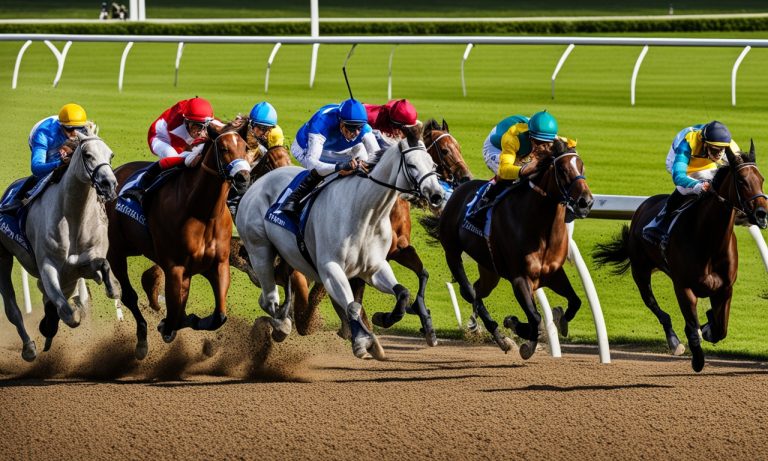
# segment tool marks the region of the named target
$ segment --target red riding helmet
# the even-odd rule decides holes
[[[203,123],[207,123],[213,119],[213,110],[209,101],[203,98],[196,97],[188,100],[185,111],[183,115],[185,119],[196,122]]]
[[[392,106],[389,114],[391,122],[398,125],[405,126],[412,126],[416,124],[417,120],[417,112],[414,106],[406,99],[399,99]]]

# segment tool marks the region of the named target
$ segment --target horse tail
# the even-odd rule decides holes
[[[418,220],[419,222],[425,230],[429,238],[428,240],[430,244],[437,244],[439,241],[439,217],[433,215],[427,214],[423,214]]]
[[[631,262],[629,258],[629,227],[625,224],[622,228],[621,233],[615,237],[612,241],[605,243],[598,243],[592,255],[598,268],[606,264],[610,264],[614,266],[612,273],[616,275],[620,275],[626,273],[631,266]]]

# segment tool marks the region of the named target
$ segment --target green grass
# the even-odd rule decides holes
[[[592,0],[575,3],[563,0],[552,0],[542,4],[528,3],[523,7],[520,3],[498,0],[474,0],[421,1],[391,0],[384,6],[378,3],[349,0],[323,0],[320,4],[320,17],[508,17],[622,15],[666,15],[672,2],[676,14],[758,13],[768,11],[764,1],[758,0],[737,0],[727,3],[710,0],[698,1],[684,1],[652,0],[648,1],[628,0],[608,7],[605,1]],[[147,18],[236,18],[309,17],[309,0],[285,0],[278,3],[265,1],[245,0],[234,2],[224,2],[213,8],[208,0],[147,0]],[[96,19],[101,5],[100,0],[73,0],[66,2],[47,0],[4,0],[0,18],[63,18]],[[118,3],[128,4],[128,0],[119,0]]]
[[[741,50],[726,48],[651,48],[638,77],[637,106],[629,106],[629,81],[640,47],[576,47],[557,79],[557,99],[550,100],[550,77],[564,46],[480,46],[474,50],[466,66],[468,98],[461,96],[459,65],[464,46],[399,46],[395,54],[393,96],[411,98],[422,118],[445,118],[463,147],[464,155],[476,177],[489,178],[480,150],[483,139],[498,120],[513,113],[529,114],[547,107],[558,118],[562,134],[577,138],[593,193],[643,195],[672,191],[672,183],[663,166],[670,141],[681,127],[714,119],[726,122],[743,148],[754,138],[761,168],[768,168],[763,152],[768,143],[765,79],[768,69],[768,50],[753,49],[742,64],[738,82],[738,107],[730,104],[730,68]],[[264,66],[272,46],[244,45],[186,45],[177,88],[172,85],[176,45],[135,44],[128,60],[123,93],[116,91],[121,44],[73,44],[59,88],[50,87],[57,64],[44,44],[34,43],[22,63],[18,90],[10,90],[11,73],[20,42],[0,44],[0,100],[7,115],[0,184],[29,173],[29,152],[26,142],[31,125],[69,101],[80,102],[102,129],[101,134],[116,153],[115,165],[151,157],[146,146],[146,129],[159,113],[179,99],[200,95],[211,99],[218,117],[229,118],[264,99]],[[322,45],[314,90],[308,88],[310,46],[284,46],[272,67],[268,99],[278,108],[281,124],[289,138],[320,105],[347,97],[340,69],[349,47]],[[729,335],[721,344],[705,346],[708,352],[768,357],[768,346],[762,334],[768,327],[766,273],[746,229],[738,229],[740,270],[733,300]],[[657,349],[663,345],[663,332],[652,314],[644,307],[630,276],[614,277],[605,270],[591,270],[599,294],[611,342],[641,343]],[[445,282],[451,280],[440,249],[428,244],[421,226],[413,225],[414,242],[432,276],[426,296],[440,336],[458,336]],[[358,99],[378,104],[386,99],[388,46],[360,46],[347,67]],[[623,222],[588,219],[576,223],[575,239],[590,267],[592,246],[617,234]],[[231,313],[251,319],[261,314],[256,302],[257,289],[241,274],[235,272],[229,298]],[[572,325],[572,341],[595,342],[595,334],[589,308],[573,268],[568,273],[586,303]],[[523,312],[512,300],[510,286],[503,282],[487,303],[496,319]],[[658,275],[653,279],[660,304],[670,313],[680,336],[683,324],[667,277]],[[208,313],[213,301],[203,279],[194,279],[189,310]],[[365,304],[369,311],[389,310],[394,300],[369,290]],[[406,286],[416,289],[416,277],[395,265],[396,274]],[[419,326],[416,317],[409,316],[398,330],[413,334]],[[136,258],[133,281],[149,262]],[[111,309],[101,293],[97,295],[97,309]],[[334,325],[334,312],[324,305],[324,316]],[[470,307],[461,302],[462,315],[466,320]],[[561,300],[551,293],[550,304],[557,305]],[[701,313],[707,309],[703,299]]]

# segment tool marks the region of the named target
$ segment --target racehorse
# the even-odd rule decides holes
[[[392,228],[392,243],[386,259],[396,262],[414,272],[418,278],[419,287],[410,312],[428,312],[424,298],[429,274],[416,250],[411,244],[411,225],[410,202],[400,196],[391,210],[390,217]],[[437,172],[441,180],[452,189],[473,178],[462,155],[460,145],[449,131],[448,124],[443,120],[441,126],[435,119],[431,119],[424,125],[422,138],[428,152],[437,166]],[[385,313],[375,313],[372,320],[375,325],[388,329],[402,318]],[[323,286],[316,283],[310,293],[310,309],[316,310],[325,293]],[[362,303],[365,286],[363,281],[351,281],[356,302]],[[430,318],[424,331],[428,345],[433,346],[438,343]],[[349,340],[351,334],[347,323],[343,321],[339,335]],[[332,303],[340,317],[344,319],[344,307]],[[363,309],[362,317],[366,323],[367,317]]]
[[[244,138],[247,134],[248,126],[241,118],[220,128],[210,124],[207,128],[207,138],[199,168],[185,168],[161,187],[143,203],[148,227],[117,211],[114,206],[108,207],[110,248],[108,258],[123,289],[122,300],[137,321],[137,335],[136,358],[143,359],[147,353],[147,324],[138,307],[138,296],[128,280],[127,256],[144,255],[160,266],[165,276],[166,317],[157,327],[166,343],[173,341],[177,330],[187,327],[203,330],[215,330],[226,321],[226,294],[230,283],[229,260],[232,219],[226,204],[226,199],[231,185],[240,194],[248,187],[250,169],[246,160],[246,145]],[[209,281],[215,296],[215,309],[211,315],[202,319],[193,314],[186,315],[185,309],[188,296],[191,276],[200,273]],[[134,172],[147,166],[150,162],[132,162],[117,168],[116,173],[121,188]]]
[[[541,318],[536,308],[532,293],[538,288],[562,283],[561,277],[565,276],[562,267],[568,252],[568,237],[565,220],[567,212],[580,219],[589,214],[593,199],[583,174],[583,163],[576,150],[558,139],[553,144],[553,154],[540,158],[537,172],[526,180],[521,180],[507,192],[493,208],[491,214],[490,235],[486,238],[462,227],[467,207],[485,181],[471,181],[460,186],[452,195],[438,220],[423,220],[430,234],[439,240],[445,251],[447,264],[460,289],[461,296],[471,304],[501,349],[508,352],[515,344],[499,330],[498,325],[491,317],[483,301],[497,285],[501,277],[510,281],[516,298],[525,312],[528,322],[523,324],[515,316],[505,318],[504,325],[514,330],[516,334],[527,341],[520,348],[521,358],[527,359],[534,354],[538,338],[538,326]],[[470,286],[461,257],[465,252],[478,263],[479,279]]]
[[[309,214],[303,235],[308,261],[299,249],[294,234],[264,218],[269,208],[302,169],[298,168],[281,168],[269,173],[257,181],[244,196],[236,220],[238,230],[245,245],[262,290],[258,303],[271,317],[273,340],[280,341],[291,332],[291,322],[286,308],[278,306],[279,297],[275,284],[275,259],[278,253],[288,265],[301,272],[314,281],[322,283],[335,303],[346,308],[341,317],[346,317],[350,324],[354,354],[360,358],[370,353],[377,358],[383,358],[383,353],[375,337],[360,320],[361,304],[355,301],[349,279],[358,278],[386,293],[394,294],[397,300],[392,314],[403,316],[409,299],[409,291],[398,283],[386,259],[392,240],[392,230],[389,216],[399,193],[404,192],[426,197],[432,206],[442,204],[444,194],[434,170],[434,166],[416,132],[408,132],[408,138],[379,153],[375,167],[366,177],[353,175],[332,181],[319,193]],[[419,312],[422,322],[427,313]]]
[[[107,297],[120,298],[120,286],[116,282],[106,259],[109,242],[107,236],[107,222],[103,202],[115,200],[117,180],[111,167],[112,151],[89,126],[84,133],[77,133],[77,145],[73,152],[68,166],[64,170],[59,182],[50,184],[38,199],[30,202],[24,227],[29,244],[29,251],[0,232],[0,288],[7,317],[16,327],[23,344],[22,359],[29,361],[35,360],[37,353],[35,343],[27,334],[19,308],[16,302],[11,277],[14,256],[31,275],[39,278],[38,285],[43,294],[45,315],[38,328],[46,339],[44,350],[48,351],[57,332],[59,319],[72,328],[77,327],[81,320],[81,311],[68,303],[75,289],[79,278],[86,278],[105,283]]]
[[[704,194],[679,216],[669,235],[669,244],[664,254],[658,245],[652,245],[642,237],[642,230],[659,212],[666,202],[667,195],[656,195],[645,200],[635,212],[629,227],[625,225],[617,239],[605,244],[598,244],[593,255],[599,265],[610,263],[616,266],[614,273],[621,274],[631,268],[633,278],[647,307],[654,313],[664,330],[668,345],[675,355],[681,355],[685,349],[673,329],[669,315],[660,308],[651,288],[651,274],[657,270],[663,271],[672,280],[677,300],[685,321],[685,331],[692,354],[692,369],[698,373],[703,369],[705,361],[700,339],[715,343],[726,338],[731,299],[738,268],[738,250],[733,229],[736,211],[744,212],[750,223],[765,229],[768,225],[768,200],[762,189],[763,178],[755,162],[754,143],[747,154],[735,154],[726,149],[728,165],[719,167],[712,181],[711,191]],[[697,311],[698,298],[709,297],[711,307],[707,312],[708,322],[700,329]]]

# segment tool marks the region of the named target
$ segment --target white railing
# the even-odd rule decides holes
[[[363,44],[424,44],[467,45],[460,63],[462,93],[466,96],[466,83],[463,69],[472,48],[481,45],[568,45],[557,64],[551,78],[552,94],[554,99],[556,76],[576,45],[589,46],[632,46],[643,47],[635,65],[630,83],[630,102],[634,106],[637,75],[649,47],[663,46],[684,47],[736,47],[744,49],[732,66],[731,81],[732,104],[736,105],[736,79],[739,66],[751,48],[768,48],[768,39],[705,39],[683,38],[585,37],[488,36],[320,36],[313,26],[312,36],[260,36],[256,37],[238,36],[164,36],[142,35],[78,35],[56,34],[0,34],[0,41],[26,41],[18,53],[12,80],[12,89],[16,87],[21,60],[31,41],[102,42],[118,42],[127,44],[121,60],[118,89],[122,90],[123,74],[128,53],[133,43],[196,43],[219,44],[271,44],[275,45],[267,65],[264,91],[268,91],[269,71],[279,45],[312,45],[309,87],[314,85],[318,48],[320,44],[352,45]],[[68,42],[63,53],[52,50],[60,63],[54,84],[58,81],[69,46]],[[388,84],[388,96],[391,97],[393,48],[390,57]],[[181,55],[181,45],[177,54],[177,65]]]

